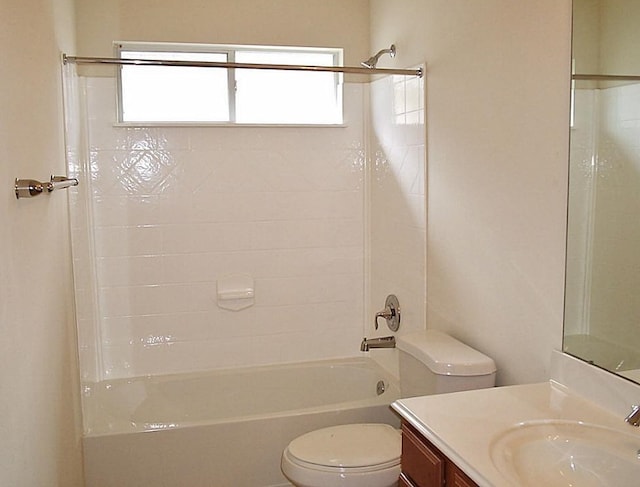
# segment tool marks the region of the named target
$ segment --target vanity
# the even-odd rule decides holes
[[[551,487],[569,486],[590,487],[634,487],[640,483],[640,431],[623,420],[640,398],[640,387],[557,350],[552,357],[552,380],[544,383],[502,387],[404,399],[394,402],[391,407],[401,416],[403,424],[402,473],[400,486],[421,487],[449,486],[508,487],[540,486]]]

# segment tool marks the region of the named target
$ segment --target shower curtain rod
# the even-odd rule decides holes
[[[316,66],[294,65],[264,64],[224,62],[209,62],[166,60],[132,59],[116,58],[87,57],[68,56],[65,54],[62,55],[63,64],[73,63],[78,64],[134,65],[145,66],[201,67],[247,69],[283,70],[296,71],[329,72],[355,74],[391,74],[415,76],[421,78],[423,75],[423,68],[413,69],[375,68],[340,66]]]
[[[572,77],[573,80],[592,81],[640,81],[640,75],[612,75],[590,74],[573,74]]]

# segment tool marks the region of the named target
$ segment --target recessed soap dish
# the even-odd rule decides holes
[[[254,280],[249,274],[232,274],[220,278],[217,282],[217,304],[220,308],[233,311],[238,311],[252,306],[255,302]]]

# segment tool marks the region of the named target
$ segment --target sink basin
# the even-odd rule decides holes
[[[495,467],[506,477],[517,486],[574,487],[630,487],[640,485],[640,432],[634,431],[627,433],[587,423],[568,421],[552,421],[526,421],[514,426],[495,437],[491,445],[491,457]]]

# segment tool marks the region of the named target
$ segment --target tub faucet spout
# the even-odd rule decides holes
[[[389,336],[385,337],[375,338],[371,339],[363,338],[360,349],[361,351],[366,352],[371,349],[378,348],[395,348],[396,344],[395,336]]]

